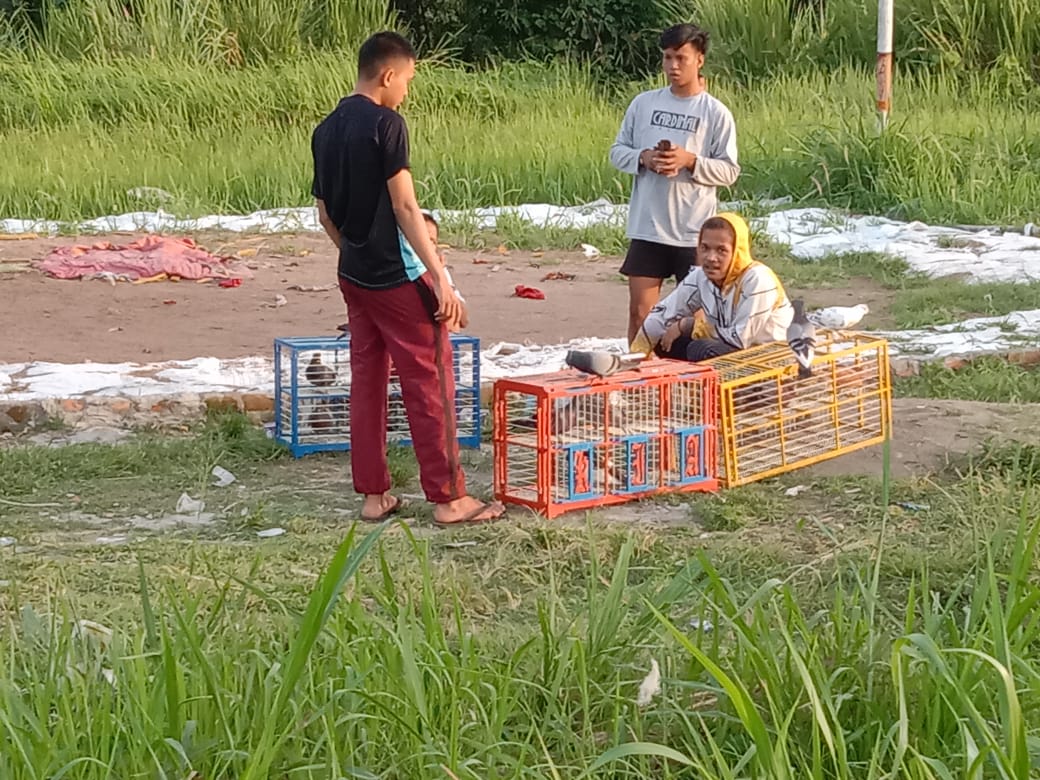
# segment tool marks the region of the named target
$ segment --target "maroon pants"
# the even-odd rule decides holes
[[[350,416],[352,477],[356,492],[367,495],[380,494],[391,488],[386,452],[389,377],[391,360],[398,373],[414,449],[419,465],[421,484],[428,501],[443,504],[466,495],[456,434],[455,393],[451,346],[447,328],[433,320],[436,305],[432,290],[423,276],[419,281],[384,290],[368,290],[340,279],[340,287],[348,309],[350,333],[351,391]]]

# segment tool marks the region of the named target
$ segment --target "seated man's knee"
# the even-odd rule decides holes
[[[718,339],[704,338],[690,340],[686,346],[686,359],[692,362],[699,362],[726,355],[736,351],[738,349]]]
[[[688,346],[691,342],[690,338],[681,334],[675,338],[669,349],[665,350],[660,343],[656,346],[655,351],[658,357],[679,360],[687,360]]]

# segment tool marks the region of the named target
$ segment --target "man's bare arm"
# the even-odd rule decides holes
[[[339,230],[332,220],[327,211],[323,200],[317,199],[317,205],[319,222],[322,226],[335,246],[340,249],[342,238]]]

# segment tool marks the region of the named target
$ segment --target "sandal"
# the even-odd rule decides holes
[[[402,498],[393,496],[395,503],[381,514],[374,517],[367,517],[363,514],[361,514],[361,520],[366,523],[378,524],[398,512],[403,506]]]
[[[490,517],[480,517],[480,515],[493,506],[495,502],[491,501],[489,502],[482,502],[480,506],[458,520],[445,522],[434,519],[433,524],[438,527],[443,528],[449,528],[467,525],[476,525],[488,523],[500,520],[507,514],[505,508],[500,514]]]

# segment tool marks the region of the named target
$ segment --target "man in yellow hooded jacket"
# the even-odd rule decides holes
[[[656,353],[661,357],[699,362],[761,344],[786,340],[786,332],[793,316],[793,310],[781,283],[772,270],[751,257],[749,229],[746,222],[735,213],[722,213],[704,222],[699,234],[697,254],[700,265],[693,268],[675,290],[653,308],[630,345],[631,352]]]

